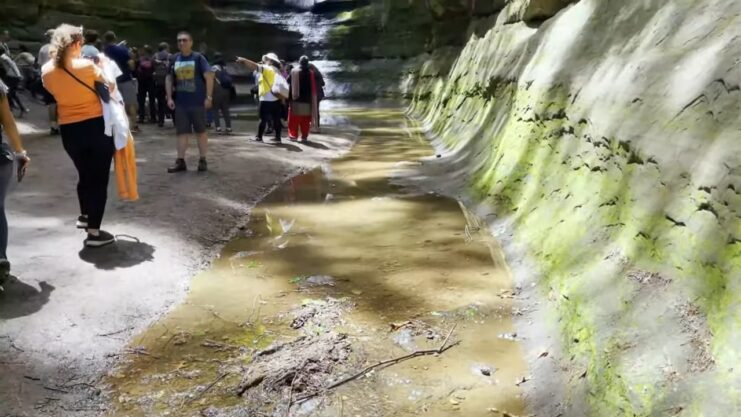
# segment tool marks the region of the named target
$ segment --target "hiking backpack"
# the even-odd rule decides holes
[[[154,80],[156,84],[161,85],[165,85],[167,76],[169,72],[170,66],[169,62],[169,58],[166,60],[159,60],[155,55],[154,64]]]
[[[144,78],[148,78],[153,76],[154,72],[154,59],[150,57],[148,58],[140,58],[138,67],[138,71],[140,75]]]
[[[227,90],[231,90],[233,86],[233,81],[231,76],[226,70],[225,66],[218,65],[219,70],[217,72],[217,81],[221,87]]]

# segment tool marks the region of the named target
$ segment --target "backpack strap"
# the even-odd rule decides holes
[[[197,52],[192,52],[193,57],[195,62],[195,69],[196,71],[204,81],[205,83],[205,75],[201,67],[200,62],[201,58],[205,59],[202,54],[201,54]]]

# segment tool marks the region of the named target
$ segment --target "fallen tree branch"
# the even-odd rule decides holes
[[[382,369],[420,356],[439,355],[461,343],[459,341],[448,345],[449,340],[457,326],[457,323],[450,331],[440,347],[436,349],[424,350],[419,350],[403,356],[383,361],[365,368],[359,372],[330,385],[322,390],[302,396],[294,402],[301,403],[355,380],[369,373],[374,370],[381,368]]]

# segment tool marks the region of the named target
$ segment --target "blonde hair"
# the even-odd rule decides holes
[[[55,29],[51,41],[52,48],[56,50],[56,53],[54,57],[54,63],[57,68],[64,68],[64,62],[69,48],[76,43],[83,41],[83,28],[80,26],[75,26],[67,24],[62,24]]]

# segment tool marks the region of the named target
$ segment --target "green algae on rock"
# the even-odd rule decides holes
[[[547,309],[558,318],[564,352],[564,397],[563,415],[732,415],[740,409],[741,376],[734,369],[741,360],[741,291],[741,155],[737,59],[741,48],[734,40],[741,35],[741,4],[725,0],[616,2],[603,0],[561,1],[515,0],[507,2],[478,2],[461,16],[458,2],[377,2],[374,16],[369,8],[353,17],[366,23],[376,15],[377,43],[366,37],[368,55],[411,56],[409,51],[383,47],[394,32],[394,21],[407,22],[401,33],[417,27],[414,41],[396,47],[414,49],[421,53],[391,74],[401,80],[397,94],[413,98],[410,110],[421,119],[447,157],[426,165],[444,164],[442,183],[467,184],[469,193],[512,226],[515,241],[525,246],[541,272],[540,288],[548,298]],[[446,29],[468,40],[461,49],[454,43],[435,44],[435,25],[448,25],[433,18],[420,24],[420,17],[448,14],[465,17]],[[647,285],[631,277],[643,274],[660,277],[661,286]],[[364,26],[357,22],[342,28],[347,36]],[[476,12],[491,5],[487,16]]]

